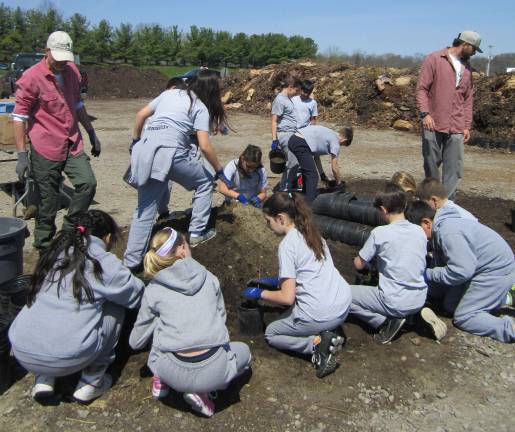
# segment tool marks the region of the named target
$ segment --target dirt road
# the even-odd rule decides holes
[[[276,248],[279,240],[264,228],[260,213],[252,209],[236,208],[233,213],[221,211],[216,219],[217,238],[195,250],[195,257],[220,278],[224,292],[231,335],[234,340],[244,340],[250,344],[253,355],[253,374],[218,395],[216,416],[209,420],[191,414],[177,393],[158,404],[150,399],[150,380],[143,369],[147,353],[129,355],[123,342],[114,372],[120,372],[118,382],[107,395],[86,408],[67,401],[74,385],[73,378],[64,380],[59,387],[61,396],[55,406],[41,407],[29,399],[33,376],[21,377],[0,400],[0,431],[149,431],[169,429],[180,431],[323,431],[514,431],[513,404],[515,380],[515,347],[465,334],[453,328],[449,319],[450,334],[440,344],[432,340],[417,326],[411,327],[397,340],[386,346],[375,346],[368,331],[351,321],[344,325],[349,340],[341,358],[341,368],[323,380],[316,379],[309,361],[277,352],[266,345],[261,337],[249,341],[239,334],[236,312],[240,291],[246,281],[257,274],[274,274],[277,270]],[[89,101],[87,110],[96,117],[95,127],[104,147],[101,158],[92,162],[99,183],[95,207],[108,211],[124,226],[128,226],[136,201],[136,192],[120,181],[128,162],[127,150],[134,114],[146,101]],[[354,145],[344,150],[341,158],[344,176],[353,192],[372,194],[395,170],[404,169],[422,177],[419,137],[391,131],[356,130]],[[514,156],[467,147],[464,177],[457,200],[503,235],[515,247],[515,236],[507,226],[510,208],[515,208]],[[223,163],[237,156],[249,142],[268,148],[270,137],[268,119],[233,113],[230,118],[237,133],[213,139]],[[351,259],[356,249],[331,242],[330,247],[335,263],[347,280],[352,282]],[[171,210],[181,210],[189,207],[191,194],[174,185]],[[0,196],[0,215],[10,214],[10,200],[3,192]],[[28,240],[26,247],[26,267],[29,272],[36,258]],[[278,313],[271,310],[265,317],[269,321]],[[216,196],[215,204],[221,203],[221,196]]]

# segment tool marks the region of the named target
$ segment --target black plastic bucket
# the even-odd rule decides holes
[[[284,172],[286,165],[286,155],[284,151],[280,149],[270,150],[269,154],[270,166],[270,170],[275,174],[281,174]]]
[[[23,270],[23,248],[28,232],[25,221],[19,218],[7,217],[0,217],[0,291],[4,289],[13,279],[22,274]]]
[[[263,334],[263,329],[264,325],[263,318],[263,311],[256,302],[244,301],[237,306],[238,313],[239,329],[241,334],[248,337],[254,337]]]

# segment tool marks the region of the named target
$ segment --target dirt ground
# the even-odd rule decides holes
[[[280,240],[267,230],[258,211],[252,208],[214,211],[212,222],[219,232],[212,241],[195,249],[193,255],[221,280],[228,314],[228,324],[232,339],[248,341],[253,355],[252,375],[244,377],[227,390],[219,393],[216,416],[209,420],[191,414],[179,395],[173,394],[162,402],[154,402],[150,397],[150,379],[144,367],[147,353],[130,353],[123,337],[119,347],[119,357],[112,370],[119,380],[105,396],[86,407],[68,401],[77,377],[62,380],[54,406],[40,406],[29,399],[33,376],[20,374],[18,381],[0,398],[0,431],[152,431],[170,427],[178,431],[217,431],[223,429],[242,431],[394,431],[513,431],[513,402],[515,379],[515,347],[468,335],[453,328],[450,320],[445,318],[450,330],[447,338],[438,343],[429,338],[421,326],[408,327],[398,340],[386,346],[376,346],[367,330],[351,320],[343,326],[349,341],[340,357],[341,367],[331,376],[318,381],[308,360],[277,352],[266,345],[262,337],[247,339],[240,335],[236,311],[239,295],[247,280],[258,275],[274,275],[277,270],[276,248]],[[88,102],[88,112],[98,118],[94,125],[103,144],[102,156],[92,162],[98,181],[95,207],[110,212],[126,231],[136,202],[136,192],[120,181],[128,162],[127,150],[134,114],[145,100],[96,100]],[[510,210],[515,208],[514,155],[490,152],[474,147],[466,149],[465,170],[457,201],[502,235],[515,249],[515,235],[510,229]],[[396,132],[357,129],[352,147],[343,150],[341,160],[348,189],[358,194],[373,194],[395,170],[404,169],[422,178],[420,143],[416,136]],[[231,112],[231,122],[237,133],[213,139],[223,164],[237,156],[249,142],[268,148],[270,139],[268,118]],[[336,266],[350,283],[354,277],[351,260],[357,249],[330,241],[330,247]],[[170,210],[184,210],[190,206],[191,194],[174,185]],[[36,259],[28,238],[25,248],[26,272],[30,271]],[[0,193],[0,215],[9,215],[12,203],[6,193]],[[269,321],[277,315],[277,310],[268,308],[264,320]],[[2,166],[2,177],[15,168],[13,163]],[[181,226],[185,220],[180,219],[172,223]],[[216,195],[215,206],[223,201]],[[273,176],[269,180],[273,184],[279,179]],[[33,220],[28,223],[32,233]]]

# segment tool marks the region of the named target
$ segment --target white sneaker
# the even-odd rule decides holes
[[[190,239],[190,247],[193,248],[201,244],[210,240],[216,236],[216,230],[213,228],[210,229],[205,231],[199,236],[191,236]]]
[[[35,383],[32,389],[31,395],[35,400],[39,400],[44,399],[50,397],[54,395],[55,377],[53,377],[42,375],[35,375]]]
[[[424,307],[420,312],[422,319],[430,326],[433,333],[437,341],[441,340],[442,338],[446,336],[447,332],[447,325],[440,319],[436,315],[430,308]]]
[[[102,395],[111,388],[112,384],[112,377],[106,373],[99,382],[98,384],[92,384],[85,382],[81,379],[77,385],[74,394],[73,392],[73,397],[77,402],[82,403],[88,403],[96,399]]]
[[[208,393],[184,393],[183,397],[186,402],[190,405],[193,410],[206,416],[207,417],[211,417],[214,415],[215,405],[210,399]]]

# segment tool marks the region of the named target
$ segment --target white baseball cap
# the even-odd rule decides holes
[[[484,52],[480,49],[481,39],[480,35],[476,32],[472,31],[463,31],[458,35],[458,39],[471,45],[480,53]]]
[[[50,50],[53,58],[57,61],[74,61],[73,47],[73,43],[71,38],[66,32],[62,31],[54,31],[48,38],[46,47]]]

